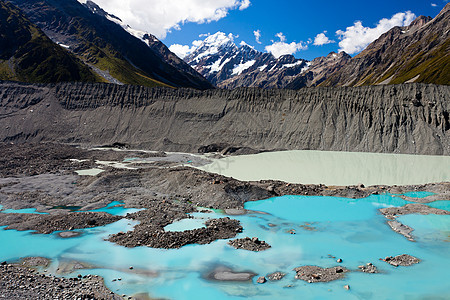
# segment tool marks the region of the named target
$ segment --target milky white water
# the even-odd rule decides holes
[[[387,185],[402,185],[432,183],[450,181],[450,156],[435,156],[373,153],[341,152],[298,150],[292,151],[269,152],[252,155],[234,156],[221,159],[216,159],[210,164],[199,168],[203,170],[216,173],[246,181],[268,179],[279,180],[293,183],[338,185],[353,185],[361,183],[367,186],[380,184]]]

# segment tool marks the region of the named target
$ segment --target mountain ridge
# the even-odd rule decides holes
[[[450,85],[450,4],[449,2],[435,18],[420,16],[407,27],[395,27],[382,35],[376,40],[370,44],[360,53],[351,59],[348,64],[325,80],[321,85],[332,86],[351,86],[385,84],[396,84],[412,82],[443,84]]]
[[[313,86],[352,86],[407,83],[412,82],[432,83],[450,85],[450,40],[449,36],[450,4],[449,2],[440,13],[434,18],[422,16],[417,17],[409,26],[392,28],[371,43],[360,53],[353,58],[343,51],[336,53],[332,52],[326,56],[316,58],[309,62],[289,55],[275,59],[272,54],[257,51],[246,45],[239,47],[234,44],[232,35],[227,36],[221,32],[208,36],[198,48],[185,59],[188,63],[218,87],[231,89],[244,86],[248,87],[279,88],[296,89]],[[292,63],[299,62],[298,68],[284,68],[278,60],[288,60]],[[242,71],[236,75],[233,70],[241,65]],[[224,47],[220,44],[214,43],[219,37]],[[247,51],[252,55],[244,56]],[[275,69],[270,69],[275,65]]]
[[[119,25],[102,16],[92,13],[89,8],[74,0],[9,0],[15,5],[54,42],[66,46],[66,48],[94,70],[106,80],[118,83],[133,84],[151,86],[158,86],[163,85],[175,87],[189,87],[203,89],[214,87],[195,71],[186,72],[168,63],[146,44],[126,31]]]

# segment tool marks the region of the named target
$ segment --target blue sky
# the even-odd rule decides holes
[[[346,48],[354,55],[359,52],[358,47],[379,36],[380,31],[386,31],[394,24],[406,24],[412,17],[423,15],[435,17],[449,0],[380,0],[374,1],[354,0],[340,1],[318,0],[277,0],[163,0],[93,0],[108,11],[115,14],[136,29],[147,31],[156,35],[168,46],[175,44],[192,46],[192,41],[204,39],[198,36],[209,33],[213,34],[218,31],[234,34],[236,44],[244,41],[258,50],[266,52],[268,47],[281,39],[275,35],[282,33],[284,38],[283,45],[290,44],[297,50],[294,54],[297,58],[311,59],[342,49],[341,41],[346,38]],[[322,32],[333,43],[314,45],[315,37]],[[260,31],[260,44],[256,42],[254,31]],[[361,21],[360,26],[349,28],[357,21]],[[378,24],[383,18],[387,19],[382,26]],[[340,39],[335,33],[340,30],[341,34]],[[363,38],[367,42],[358,44]]]

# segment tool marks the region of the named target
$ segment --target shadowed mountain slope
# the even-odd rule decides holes
[[[72,54],[62,47],[54,43],[38,28],[34,25],[14,6],[7,2],[0,1],[0,79],[48,83],[66,81],[64,82],[78,81],[93,82],[101,80],[99,76],[95,75],[91,70]]]
[[[175,87],[188,87],[200,89],[207,89],[213,87],[208,81],[194,71],[186,72],[167,62],[158,54],[153,51],[146,43],[127,32],[121,26],[101,15],[92,13],[90,9],[75,0],[10,0],[13,4],[17,5],[32,22],[38,26],[53,41],[63,45],[84,62],[92,67],[106,80],[110,82],[150,86],[159,86],[163,85]]]

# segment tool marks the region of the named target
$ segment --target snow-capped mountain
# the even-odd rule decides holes
[[[83,1],[79,1],[86,7],[94,13],[100,15],[113,22],[121,26],[125,30],[133,36],[141,40],[150,46],[151,42],[160,41],[156,37],[151,34],[147,32],[134,29],[124,22],[118,17],[105,11],[94,2],[90,0]]]
[[[243,42],[239,48],[235,43],[232,34],[227,35],[221,31],[207,37],[191,54],[184,58],[185,61],[212,83],[223,88],[234,88],[243,86],[269,88],[284,88],[293,78],[306,70],[308,66],[308,61],[301,59],[297,59],[291,55],[286,55],[276,58],[271,54],[260,52]]]
[[[127,33],[145,43],[151,51],[151,54],[157,56],[165,63],[167,63],[179,71],[187,74],[189,78],[187,86],[191,85],[195,87],[199,86],[197,82],[201,82],[201,89],[213,87],[197,72],[193,69],[184,61],[169,50],[166,45],[153,35],[144,31],[134,29],[124,22],[118,17],[105,11],[93,1],[89,0],[78,0],[82,5],[88,9],[94,14],[102,17],[121,26]],[[139,51],[144,56],[146,51]],[[149,59],[148,54],[146,59]],[[135,46],[130,46],[135,48]]]

